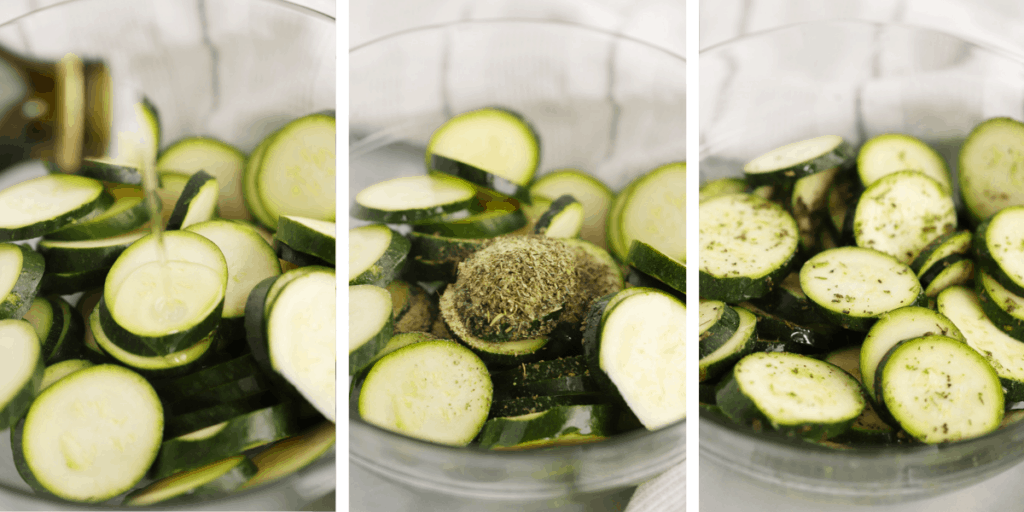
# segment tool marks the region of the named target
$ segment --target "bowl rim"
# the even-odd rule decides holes
[[[41,7],[22,14],[1,23],[0,24],[0,29],[38,13],[64,7],[71,4],[82,3],[93,1],[112,1],[110,0],[64,0],[59,2]],[[336,18],[316,9],[294,3],[289,0],[248,0],[251,1],[264,2],[273,4],[298,11],[313,17],[321,17],[336,23]]]
[[[892,461],[896,458],[904,466],[919,464],[937,453],[949,453],[966,455],[975,449],[981,448],[1002,437],[1024,439],[1024,420],[997,429],[981,436],[953,443],[900,445],[864,446],[849,450],[837,450],[804,441],[800,438],[783,436],[770,431],[756,432],[747,427],[723,420],[702,407],[698,416],[701,432],[705,429],[720,437],[738,438],[755,442],[760,441],[790,456],[813,454],[832,454],[832,458],[841,461],[852,461],[857,464],[872,461]],[[938,35],[969,45],[973,49],[1016,63],[1024,69],[1024,55],[944,31],[909,23],[893,23],[858,20],[825,20],[819,21],[794,23],[748,33],[743,36],[716,43],[701,50],[700,54],[727,50],[731,47],[746,44],[756,44],[757,39],[775,34],[799,30],[805,27],[850,26],[872,27],[876,30],[889,29]],[[718,460],[724,460],[721,454],[729,452],[723,446],[716,446],[702,440],[699,446],[701,455]],[[706,158],[707,143],[702,141],[699,150],[701,162]],[[1023,456],[1004,469],[1024,461]]]

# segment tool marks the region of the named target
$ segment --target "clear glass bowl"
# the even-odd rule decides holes
[[[685,160],[685,61],[679,56],[631,39],[562,22],[508,20],[463,22],[423,28],[396,34],[353,49],[350,55],[350,205],[359,190],[382,180],[425,173],[424,154],[426,143],[433,130],[455,114],[487,106],[503,106],[521,113],[537,129],[542,147],[538,175],[562,167],[575,167],[592,173],[617,192],[631,179],[664,163]],[[473,447],[451,448],[408,438],[363,422],[354,408],[350,413],[350,461],[399,484],[455,496],[488,500],[524,501],[548,499],[621,488],[649,479],[685,459],[684,420],[655,432],[631,432],[603,442],[518,453],[495,453]],[[350,228],[367,223],[350,219]]]
[[[205,135],[221,139],[248,153],[263,138],[295,117],[335,107],[336,27],[334,18],[278,0],[205,0],[199,3],[176,0],[75,0],[48,7],[0,25],[0,45],[25,56],[54,60],[71,51],[84,58],[99,58],[108,62],[115,78],[123,76],[137,84],[159,109],[163,146],[186,136]],[[173,505],[179,509],[262,510],[298,509],[336,489],[334,450],[300,472],[278,482],[236,495],[187,500]],[[91,507],[33,494],[14,468],[8,429],[0,432],[0,508],[10,510],[83,510]],[[41,164],[26,163],[1,172],[3,187],[45,172]]]
[[[701,53],[700,182],[742,174],[742,165],[753,157],[780,145],[824,134],[839,134],[856,147],[872,136],[890,132],[906,133],[924,140],[944,157],[956,177],[959,147],[972,128],[984,119],[999,116],[1021,117],[1024,110],[1024,62],[1003,52],[981,47],[947,34],[915,27],[849,21],[797,25],[755,34],[708,48]],[[753,481],[793,494],[827,498],[830,502],[880,503],[905,501],[963,488],[992,476],[1024,460],[1024,423],[1019,423],[980,438],[944,446],[907,446],[836,451],[796,440],[768,437],[702,413],[700,419],[700,458],[731,468]]]

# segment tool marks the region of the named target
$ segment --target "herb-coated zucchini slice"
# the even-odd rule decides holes
[[[550,201],[565,194],[570,194],[582,204],[584,217],[582,228],[579,237],[604,249],[608,248],[606,237],[606,221],[614,194],[605,184],[587,173],[573,169],[561,169],[546,174],[536,179],[530,187],[531,202],[537,203],[539,199]]]
[[[447,121],[432,133],[426,149],[427,169],[456,176],[483,188],[511,197],[519,197],[529,201],[528,187],[533,178],[540,160],[540,142],[532,127],[519,115],[505,109],[484,108],[460,114]]]
[[[181,192],[166,223],[165,230],[172,230],[182,229],[196,223],[213,219],[217,214],[217,207],[219,188],[217,179],[204,171],[200,170],[191,175]]]
[[[1017,295],[1024,295],[1024,249],[1024,235],[1020,228],[1024,219],[1024,206],[1016,206],[1003,209],[979,225],[975,235],[975,246],[979,265],[1011,292]]]
[[[759,423],[788,434],[811,439],[826,439],[845,432],[866,406],[857,381],[846,372],[832,364],[797,354],[758,352],[745,357],[737,363],[717,393],[716,402],[724,413],[738,423],[749,425]]]
[[[350,215],[355,218],[377,222],[392,223],[406,223],[422,221],[438,217],[443,214],[463,210],[469,206],[476,195],[476,190],[468,182],[444,176],[428,175],[406,177],[383,181],[365,188],[357,194]]]
[[[296,216],[281,215],[279,219],[275,238],[286,244],[293,249],[312,255],[332,265],[335,265],[336,223]]]
[[[561,377],[589,374],[589,368],[583,356],[572,356],[556,359],[523,364],[511,369],[491,373],[492,382],[496,391],[511,388],[519,387],[526,383]]]
[[[323,422],[318,425],[298,435],[280,441],[254,455],[252,460],[258,469],[257,473],[237,490],[243,490],[273,482],[298,471],[323,456],[336,444],[336,428],[334,423],[328,422]]]
[[[887,443],[895,440],[896,430],[882,419],[872,404],[872,400],[866,400],[864,410],[851,425],[849,430],[837,438],[841,440],[853,443]],[[860,346],[851,346],[828,353],[823,361],[836,365],[851,375],[864,386],[860,368]]]
[[[45,368],[39,391],[41,392],[63,378],[80,370],[94,366],[93,362],[82,359],[68,359],[48,366]]]
[[[624,256],[634,240],[640,240],[650,245],[670,257],[685,264],[686,260],[686,168],[685,161],[665,165],[654,169],[631,184],[629,195],[623,204],[617,220],[621,224],[620,235]]]
[[[850,337],[839,327],[833,324],[809,324],[805,325],[792,322],[765,311],[748,302],[743,302],[738,305],[757,316],[757,334],[760,339],[777,340],[786,344],[786,351],[803,354],[818,354],[828,352],[844,345],[850,342]]]
[[[400,333],[428,331],[438,315],[438,307],[437,300],[433,299],[419,285],[411,285],[403,281],[395,281],[387,288],[392,295],[394,311],[394,333]],[[394,283],[404,284],[402,290],[398,290]],[[399,306],[403,307],[399,310]]]
[[[958,174],[961,194],[967,211],[974,222],[981,222],[1007,207],[1024,204],[1024,185],[1016,179],[1018,155],[1024,152],[1024,124],[1013,119],[1003,117],[989,119],[974,127],[960,148]]]
[[[800,231],[801,245],[803,249],[812,251],[818,247],[818,236],[824,227],[829,225],[826,213],[828,202],[828,193],[831,186],[836,180],[841,170],[841,167],[833,167],[797,179],[793,185],[789,203],[789,210],[793,216]]]
[[[807,297],[800,286],[799,271],[791,273],[774,287],[770,293],[763,297],[749,301],[760,309],[789,321],[808,325],[819,324],[827,322],[814,305]]]
[[[584,207],[573,195],[565,194],[554,200],[549,207],[540,217],[535,224],[534,233],[554,238],[575,238],[580,234],[584,221]]]
[[[209,426],[167,439],[159,446],[159,455],[151,470],[153,478],[159,479],[176,473],[201,467],[221,459],[238,455],[247,450],[274,442],[298,434],[295,415],[295,406],[289,402],[254,409]]]
[[[774,149],[755,158],[744,165],[743,169],[747,182],[754,187],[765,185],[780,185],[785,187],[802,177],[822,171],[847,164],[854,156],[851,146],[838,135],[824,135],[815,138],[799,141]]]
[[[592,374],[602,373],[645,427],[654,430],[685,418],[685,388],[686,306],[676,298],[660,290],[640,288],[615,302],[610,301],[601,315],[599,331],[596,336],[584,336],[584,350]],[[588,313],[588,329],[592,315]]]
[[[977,295],[970,289],[960,286],[953,286],[941,292],[937,298],[937,310],[951,320],[963,335],[967,344],[984,357],[995,370],[1002,382],[1007,403],[1024,401],[1024,344],[1008,335],[986,317]]]
[[[734,309],[739,316],[740,323],[732,337],[723,345],[713,352],[700,358],[699,365],[699,383],[710,381],[730,368],[736,361],[755,350],[757,316],[740,307],[735,307]]]
[[[699,318],[700,324],[699,333],[699,356],[702,358],[714,352],[732,338],[739,326],[739,314],[725,302],[701,299],[699,306]]]
[[[975,280],[975,287],[981,308],[990,321],[1009,335],[1024,342],[1024,298],[1012,293],[982,269]]]
[[[965,256],[956,254],[938,261],[926,272],[919,278],[924,290],[924,294],[930,298],[936,297],[938,293],[950,286],[968,284],[974,277],[974,261]]]
[[[410,240],[382,224],[351,229],[349,233],[349,285],[371,284],[378,286],[385,286],[400,274],[410,250]]]
[[[364,381],[359,398],[359,414],[366,421],[382,428],[420,439],[455,446],[466,446],[476,437],[487,418],[492,399],[492,384],[483,362],[470,350],[446,341],[425,341],[404,347],[380,359],[372,368]]]
[[[497,397],[491,407],[489,418],[501,418],[518,416],[542,412],[553,408],[562,406],[606,404],[611,403],[612,399],[609,395],[598,393],[578,393],[580,394],[542,395],[501,399]]]
[[[185,472],[181,472],[156,481],[141,489],[134,491],[127,495],[121,504],[125,506],[146,506],[163,502],[184,495],[194,496],[230,492],[237,489],[258,472],[256,465],[246,455],[237,455]]]
[[[4,356],[0,362],[0,375],[5,376],[0,386],[0,429],[5,429],[15,424],[29,408],[39,391],[45,368],[39,340],[31,324],[24,320],[8,319],[0,321],[0,339],[4,347]]]
[[[535,380],[519,383],[514,386],[507,386],[494,393],[495,399],[506,400],[512,398],[540,396],[579,395],[589,395],[601,393],[602,389],[591,376],[589,370],[581,374]]]
[[[667,255],[650,245],[639,240],[634,240],[631,246],[626,259],[626,263],[646,274],[657,279],[678,292],[686,294],[686,268],[683,263]]]
[[[747,191],[747,184],[745,180],[741,178],[720,178],[706,183],[700,187],[699,196],[699,202],[704,202],[705,200],[724,195],[736,193],[741,193]]]
[[[454,304],[455,294],[453,287],[448,287],[442,295],[439,302],[440,312],[446,327],[453,337],[467,347],[487,364],[501,368],[505,368],[538,360],[539,356],[538,352],[548,344],[550,336],[543,336],[527,339],[495,342],[482,339],[472,334],[461,318]]]
[[[408,239],[411,244],[409,251],[409,258],[417,258],[428,261],[442,262],[446,261],[461,262],[474,252],[482,248],[487,239],[463,239],[433,235],[425,233],[411,232]],[[350,233],[350,244],[352,239],[353,229]],[[350,247],[350,258],[354,257]]]
[[[951,195],[940,183],[918,171],[901,171],[885,175],[866,188],[856,206],[854,222],[854,236],[857,245],[889,254],[901,262],[908,264],[934,239],[955,230],[957,222],[955,208]]]
[[[857,156],[857,170],[863,185],[869,186],[882,177],[896,172],[908,170],[920,172],[937,181],[947,193],[951,193],[951,178],[945,160],[937,152],[922,141],[912,136],[904,134],[883,134],[871,138],[861,147]]]
[[[112,206],[97,216],[85,221],[73,223],[57,231],[47,234],[46,238],[50,240],[71,241],[86,241],[122,235],[141,227],[149,221],[150,216],[147,204],[142,197],[134,196],[125,196],[117,199]]]
[[[582,271],[584,275],[581,285],[588,296],[587,301],[615,292],[622,290],[625,284],[621,268],[612,255],[597,245],[582,239],[564,238],[560,242],[567,245],[577,254],[577,268]]]
[[[412,227],[417,232],[433,234],[446,237],[475,239],[480,238],[490,238],[512,233],[527,225],[528,220],[522,209],[510,203],[498,203],[499,207],[490,207],[486,210],[462,217],[449,216],[416,224]]]
[[[334,117],[318,113],[305,116],[289,123],[278,131],[266,147],[260,163],[257,179],[257,188],[264,211],[275,227],[280,215],[294,215],[331,222],[335,221],[336,191],[336,126]]]
[[[124,250],[148,233],[148,229],[142,229],[111,237],[76,241],[58,241],[45,238],[39,242],[38,249],[46,261],[46,272],[71,274],[85,272],[98,269],[109,269]]]
[[[101,502],[127,491],[142,479],[158,454],[164,422],[162,407],[152,387],[139,375],[127,369],[112,365],[98,365],[75,372],[52,385],[35,399],[24,420],[12,437],[16,459],[43,490],[64,499],[81,502]],[[74,403],[98,405],[74,407]]]
[[[923,303],[923,290],[915,275],[908,266],[893,257],[871,249],[856,247],[842,247],[821,252],[805,262],[800,271],[800,284],[805,294],[831,322],[855,331],[867,331],[881,314],[903,307]]]
[[[30,308],[33,300],[40,290],[44,275],[45,261],[42,256],[26,246],[8,243],[0,243],[0,319],[20,319]]]
[[[215,329],[220,320],[228,281],[228,268],[224,255],[215,243],[198,234],[186,231],[168,231],[162,235],[167,258],[166,268],[159,262],[154,235],[147,235],[125,250],[111,268],[104,283],[104,296],[99,306],[104,333],[122,349],[143,356],[167,355],[193,345]],[[148,293],[152,287],[163,286],[168,281],[172,284],[170,300],[162,294]]]
[[[214,178],[219,187],[219,193],[213,193],[214,205],[210,210],[216,209],[223,218],[248,220],[252,218],[246,209],[244,201],[242,171],[245,164],[245,155],[231,145],[211,138],[201,137],[189,137],[173,143],[162,152],[156,164],[159,171],[169,171],[192,175],[201,171]]]
[[[372,363],[391,337],[393,331],[392,298],[386,289],[371,285],[349,286],[349,317],[358,321],[349,322],[349,374],[353,376]]]
[[[876,371],[881,360],[890,349],[903,340],[930,335],[940,335],[964,341],[964,336],[954,323],[944,315],[933,310],[916,306],[910,306],[891,311],[880,316],[878,321],[869,330],[861,346],[859,361],[859,368],[865,388],[869,395],[877,403],[881,403],[874,387]]]
[[[733,303],[764,296],[789,273],[798,245],[798,229],[792,216],[779,206],[751,194],[732,194],[711,199],[700,204],[700,294],[705,298]]]
[[[880,363],[875,386],[881,394],[887,408],[905,432],[922,442],[932,444],[974,438],[995,430],[1003,420],[1004,400],[1002,387],[996,371],[982,355],[960,341],[943,336],[933,335],[903,341],[893,348]]]
[[[106,210],[114,199],[105,190],[101,182],[80,176],[65,174],[51,174],[27,180],[0,191],[0,242],[31,239],[54,232],[97,211]]]
[[[488,421],[484,426],[480,434],[480,448],[496,450],[516,450],[565,445],[571,445],[602,440],[615,433],[614,406],[606,404],[558,406],[545,411],[517,416],[496,418]]]
[[[272,139],[274,133],[262,140],[258,146],[247,156],[243,173],[243,197],[246,208],[258,223],[268,229],[276,229],[276,224],[263,207],[257,186],[258,173],[266,147]]]
[[[946,234],[934,240],[922,250],[910,265],[919,278],[926,272],[938,261],[955,254],[971,255],[973,235],[969,230],[961,230]]]

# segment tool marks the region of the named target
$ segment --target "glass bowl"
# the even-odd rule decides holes
[[[974,126],[989,117],[1008,116],[1020,119],[1024,110],[1024,61],[1000,51],[988,49],[947,34],[910,26],[839,21],[789,26],[722,43],[701,52],[700,182],[742,174],[743,163],[774,147],[824,134],[838,134],[857,147],[871,137],[891,131],[918,137],[942,154],[954,175],[955,188],[959,146]],[[905,446],[838,451],[795,440],[758,434],[703,412],[700,417],[700,458],[728,467],[748,479],[786,493],[823,498],[833,502],[881,503],[905,501],[963,488],[995,475],[1024,460],[1024,423],[1018,423],[980,438],[943,446]]]
[[[176,0],[74,0],[41,9],[0,26],[0,45],[16,53],[53,61],[72,51],[84,59],[97,57],[107,62],[116,81],[121,76],[134,82],[159,109],[163,147],[180,138],[196,135],[216,137],[247,153],[266,136],[290,120],[306,114],[335,108],[336,27],[334,18],[279,0],[207,0],[187,3]],[[298,509],[336,489],[335,455],[333,450],[315,463],[281,481],[235,495],[188,499],[174,504],[178,509],[281,510]],[[0,432],[0,508],[11,510],[85,510],[90,506],[33,494],[14,468],[8,429]],[[46,173],[40,162],[27,162],[1,172],[2,187]]]
[[[562,22],[504,20],[461,22],[406,31],[354,48],[350,54],[350,205],[360,190],[384,179],[425,174],[424,151],[431,132],[455,114],[487,106],[502,106],[521,113],[538,132],[542,147],[538,175],[565,166],[589,171],[617,192],[631,179],[664,163],[685,160],[685,61],[679,56],[629,38]],[[453,496],[511,502],[557,498],[630,486],[655,476],[685,459],[684,420],[655,432],[631,432],[599,443],[514,453],[495,453],[473,447],[451,448],[408,438],[363,422],[355,409],[350,411],[350,460],[367,470],[399,484]],[[350,228],[367,224],[350,218]]]

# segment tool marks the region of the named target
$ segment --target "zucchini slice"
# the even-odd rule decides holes
[[[154,482],[144,488],[134,491],[127,495],[121,505],[126,506],[148,506],[185,495],[195,496],[231,492],[239,488],[257,473],[257,466],[245,455],[236,455],[189,471],[178,473]]]
[[[24,320],[9,319],[0,321],[0,344],[5,354],[0,363],[0,375],[5,376],[0,386],[0,430],[13,426],[29,408],[39,391],[45,370],[44,359],[41,353],[39,340],[31,324]]]
[[[699,320],[700,324],[699,333],[699,357],[703,358],[717,350],[731,339],[739,327],[739,314],[725,302],[701,299],[699,305]]]
[[[122,235],[141,227],[151,219],[148,206],[141,196],[124,196],[116,199],[113,205],[95,217],[91,218],[87,221],[76,222],[59,230],[46,235],[47,240],[66,241],[86,241]]]
[[[934,240],[922,250],[910,265],[919,278],[937,262],[954,254],[971,255],[973,235],[969,230],[961,230],[946,234]]]
[[[573,169],[561,169],[546,174],[536,179],[531,186],[529,192],[532,204],[542,200],[550,201],[565,194],[570,194],[582,204],[584,218],[582,228],[579,234],[580,238],[607,250],[608,246],[606,238],[606,222],[614,194],[608,186],[589,174]]]
[[[184,376],[168,379],[152,379],[152,384],[163,401],[178,400],[201,394],[210,389],[242,379],[259,374],[260,370],[256,361],[249,353]]]
[[[45,369],[39,391],[41,392],[60,380],[65,377],[80,370],[92,367],[94,363],[90,361],[82,359],[69,359],[47,366]]]
[[[505,418],[538,413],[560,406],[589,405],[608,404],[612,399],[609,395],[598,393],[581,393],[575,394],[552,395],[548,396],[542,395],[500,399],[496,399],[491,408],[489,418]]]
[[[257,185],[258,173],[266,147],[273,138],[274,133],[259,142],[261,143],[247,156],[243,173],[243,198],[246,207],[256,222],[268,229],[274,230],[277,224],[267,213],[262,204]]]
[[[907,170],[920,172],[937,181],[948,194],[952,192],[951,179],[945,160],[937,152],[922,141],[912,136],[904,134],[883,134],[871,138],[861,147],[857,156],[857,171],[864,186],[869,186],[882,177],[893,173]]]
[[[1019,228],[1024,220],[1024,206],[1016,206],[1003,209],[979,225],[975,237],[975,246],[980,266],[1010,291],[1017,295],[1024,295],[1024,260],[1021,256],[1024,248],[1024,236]]]
[[[379,286],[385,286],[396,278],[401,272],[405,264],[411,245],[408,239],[384,225],[380,224],[351,229],[349,233],[349,285],[369,284]]]
[[[510,197],[517,197],[529,202],[528,187],[533,178],[540,160],[540,143],[534,130],[521,116],[505,109],[484,108],[460,114],[447,121],[432,133],[426,149],[426,163],[428,169],[462,178],[482,188]]]
[[[286,244],[291,248],[316,257],[334,266],[335,262],[336,226],[335,222],[329,222],[297,216],[281,215],[279,219],[275,238]]]
[[[162,171],[157,173],[160,181],[160,187],[155,191],[160,200],[161,208],[161,225],[165,227],[167,224],[179,198],[190,179],[190,175],[178,172]]]
[[[559,197],[553,201],[548,209],[540,217],[535,224],[534,233],[554,238],[575,238],[580,234],[584,221],[584,207],[574,196],[566,194]]]
[[[57,241],[45,238],[39,242],[38,248],[39,252],[45,259],[47,272],[70,274],[80,273],[100,269],[109,269],[124,250],[147,234],[148,229],[142,229],[112,237],[75,241]]]
[[[847,432],[839,436],[839,440],[854,443],[886,443],[895,440],[896,430],[882,419],[872,404],[872,400],[866,400],[864,410],[853,423]],[[864,386],[862,375],[860,369],[860,356],[861,348],[857,346],[851,346],[831,352],[825,356],[824,361],[839,367],[848,373]]]
[[[627,255],[626,263],[647,275],[655,278],[680,293],[686,294],[686,268],[683,263],[667,255],[650,245],[639,240],[634,240]]]
[[[162,152],[156,164],[159,172],[170,171],[190,175],[202,172],[213,178],[219,187],[219,193],[213,193],[215,207],[223,218],[251,220],[251,216],[246,209],[244,201],[242,171],[245,164],[245,155],[229,144],[208,137],[189,137],[173,143]]]
[[[582,405],[559,406],[540,412],[511,417],[502,417],[489,420],[480,433],[480,448],[495,450],[517,450],[564,445],[572,445],[603,440],[615,433],[615,416],[614,406],[606,404]]]
[[[807,261],[800,270],[800,284],[805,294],[831,322],[855,331],[867,331],[878,317],[884,313],[903,307],[923,303],[923,290],[918,280],[908,266],[893,257],[871,249],[856,247],[842,247],[821,252]]]
[[[217,180],[202,169],[191,175],[181,192],[165,225],[165,230],[174,230],[183,229],[193,224],[213,219],[217,213],[219,188]]]
[[[194,369],[199,361],[212,352],[213,344],[216,338],[215,333],[211,332],[208,336],[193,345],[169,354],[157,356],[140,356],[121,348],[106,335],[101,324],[100,309],[96,307],[90,316],[88,328],[94,340],[104,353],[126,366],[141,374],[151,375],[155,372],[164,376],[170,376],[187,372]]]
[[[65,174],[51,174],[27,180],[0,191],[0,242],[26,240],[52,233],[95,212],[104,210],[110,206],[112,198],[105,190],[101,182],[80,176]]]
[[[476,189],[469,183],[455,178],[433,175],[406,177],[383,181],[365,188],[357,194],[350,213],[353,218],[386,223],[409,223],[433,219],[447,213],[464,210],[471,204],[476,195]]]
[[[798,229],[794,218],[780,206],[750,194],[733,194],[715,198],[700,204],[700,287],[701,297],[733,303],[764,296],[789,273],[798,247]]]
[[[36,295],[39,293],[44,275],[45,261],[42,256],[26,246],[9,243],[0,243],[0,319],[20,319],[28,312]]]
[[[321,259],[317,257],[295,249],[278,240],[274,242],[274,249],[275,255],[279,258],[281,267],[287,269],[309,266],[330,267],[334,267],[334,264]]]
[[[1024,185],[1018,179],[1020,155],[1024,153],[1024,123],[1008,118],[1002,117],[989,119],[974,127],[960,148],[958,174],[961,194],[968,213],[975,223],[985,220],[1000,211],[1011,206],[1024,205]]]
[[[787,187],[800,178],[829,169],[846,165],[854,156],[851,146],[838,135],[824,135],[815,138],[799,141],[774,149],[755,158],[744,165],[743,171],[750,186],[757,187],[764,185],[778,185]]]
[[[446,327],[452,337],[467,347],[488,365],[505,368],[535,361],[539,359],[539,353],[549,342],[550,336],[543,336],[527,339],[496,342],[479,338],[471,333],[461,318],[454,304],[455,300],[455,293],[452,287],[448,287],[442,295],[439,302],[440,313]]]
[[[446,341],[425,341],[404,347],[380,359],[372,368],[364,381],[359,398],[359,414],[366,421],[382,428],[436,443],[457,446],[466,446],[476,437],[487,418],[492,399],[492,384],[483,362],[468,349]]]
[[[739,307],[734,308],[739,317],[739,325],[737,329],[727,342],[706,356],[701,356],[699,363],[699,382],[703,383],[710,381],[726,371],[737,361],[751,352],[755,349],[757,317],[746,309]]]
[[[528,221],[522,209],[512,203],[496,203],[492,202],[488,209],[460,218],[453,216],[448,216],[435,220],[424,221],[413,226],[414,231],[455,238],[490,238],[512,233],[527,225]],[[494,204],[501,205],[495,209]]]
[[[953,255],[937,262],[925,273],[921,276],[920,281],[924,289],[924,294],[930,298],[936,297],[938,293],[950,286],[969,284],[974,277],[974,261],[962,255]]]
[[[569,357],[520,365],[512,369],[491,373],[491,379],[496,393],[520,388],[527,383],[562,377],[572,377],[590,373],[584,356],[572,356]]]
[[[995,370],[1001,381],[1007,404],[1024,400],[1024,344],[1008,335],[986,317],[977,295],[970,289],[960,286],[953,286],[941,292],[937,298],[937,310],[951,320],[963,335],[967,344],[984,357]]]
[[[102,287],[109,272],[109,268],[99,268],[77,272],[61,273],[51,272],[43,275],[40,284],[39,292],[48,295],[69,295],[98,287]]]
[[[239,491],[260,486],[278,480],[307,466],[324,455],[336,444],[336,428],[334,423],[328,422],[323,422],[317,426],[299,435],[278,442],[254,455],[252,459],[258,469],[257,473],[238,489]]]
[[[892,256],[902,263],[909,264],[932,240],[955,230],[957,222],[955,208],[951,195],[940,183],[919,171],[901,171],[885,175],[866,188],[856,206],[853,226],[856,245],[876,250]]]
[[[877,403],[881,404],[881,400],[875,389],[876,372],[882,359],[895,345],[904,340],[932,335],[939,335],[965,341],[964,335],[950,319],[938,312],[922,307],[910,306],[897,309],[880,316],[878,321],[869,330],[861,346],[859,360],[859,370],[862,376],[861,380],[869,396]]]
[[[631,184],[629,194],[623,204],[617,220],[621,225],[619,234],[624,256],[634,240],[640,240],[656,248],[668,256],[685,264],[686,260],[686,168],[685,161],[665,165],[654,169]]]
[[[1004,408],[1003,390],[997,373],[983,356],[957,339],[934,335],[902,341],[889,352],[880,364],[875,387],[881,394],[887,408],[905,432],[922,442],[932,444],[957,441],[981,436],[998,428],[1003,418]]]
[[[748,302],[743,302],[738,305],[757,316],[757,334],[760,339],[771,340],[777,340],[785,344],[786,351],[803,354],[822,354],[836,349],[850,342],[848,332],[831,323],[804,325],[789,321],[765,311]]]
[[[975,281],[976,292],[981,308],[992,323],[1014,338],[1024,342],[1024,298],[1012,293],[985,271],[981,269]]]
[[[564,238],[559,240],[571,248],[577,255],[577,268],[582,278],[580,284],[586,297],[586,302],[608,294],[622,290],[625,284],[621,268],[614,258],[605,250],[595,244],[582,239]]]
[[[13,436],[15,457],[42,489],[63,499],[80,502],[101,502],[127,491],[143,478],[157,456],[164,424],[162,407],[153,388],[139,375],[127,369],[112,365],[98,365],[75,372],[54,384],[36,398],[22,424]]]
[[[42,359],[46,360],[53,351],[64,329],[64,321],[62,309],[49,299],[42,297],[35,297],[32,301],[29,309],[22,318],[31,324],[40,342]]]
[[[47,364],[52,364],[69,359],[82,358],[88,359],[95,363],[109,362],[97,345],[95,353],[91,354],[86,343],[86,330],[85,321],[81,314],[62,297],[56,296],[49,298],[55,311],[55,318],[59,317],[61,321],[59,337],[51,352],[45,355]],[[97,352],[103,357],[94,357]]]
[[[746,192],[747,188],[747,184],[745,180],[741,178],[720,178],[706,183],[700,187],[699,196],[699,202],[703,202],[706,200],[723,195]]]
[[[321,114],[311,114],[290,122],[276,133],[266,147],[262,156],[256,181],[261,204],[272,226],[276,226],[280,215],[293,215],[331,222],[335,222],[336,190],[336,126],[334,117]],[[239,199],[241,202],[241,191],[239,187]],[[242,180],[236,181],[241,187]]]
[[[615,196],[609,208],[609,212],[606,222],[606,239],[610,253],[620,261],[625,261],[629,248],[626,244],[622,234],[621,214],[634,185],[642,179],[642,176],[636,178]]]
[[[393,330],[392,302],[390,294],[386,289],[371,285],[355,285],[348,288],[349,306],[349,318],[360,319],[356,322],[349,322],[349,375],[355,375],[372,363],[391,337]]]
[[[796,354],[758,352],[745,357],[738,362],[717,393],[716,403],[727,416],[742,425],[769,426],[783,433],[811,439],[827,439],[845,432],[866,406],[858,383],[852,376],[836,366],[813,358]]]

